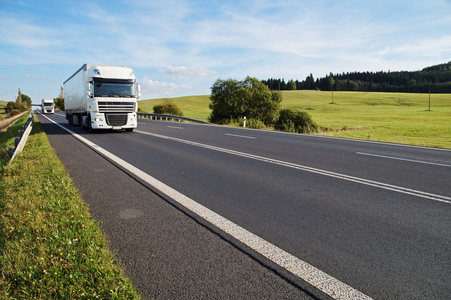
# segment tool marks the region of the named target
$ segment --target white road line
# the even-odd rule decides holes
[[[173,126],[167,126],[168,128],[179,129],[185,129],[183,127]]]
[[[279,165],[308,172],[314,173],[327,176],[375,187],[424,198],[449,204],[451,204],[451,197],[434,194],[412,189],[407,188],[384,183],[365,179],[347,175],[320,169],[310,167],[297,164],[260,156],[227,149],[176,138],[161,135],[142,131],[135,131],[138,133],[187,144],[212,150],[248,158],[265,162]]]
[[[362,155],[377,157],[389,159],[405,161],[419,163],[433,165],[448,167],[451,167],[451,164],[446,164],[436,163],[419,160],[409,159],[401,158],[390,156],[380,155],[368,153],[360,152],[356,152],[357,154]]]
[[[208,221],[225,232],[272,261],[300,278],[335,299],[373,299],[368,296],[329,275],[289,253],[254,234],[207,208],[137,168],[74,132],[46,117],[50,121],[65,130],[95,151],[101,154],[146,182],[152,186],[173,199],[202,218]]]
[[[231,134],[225,133],[226,136],[230,136],[243,138],[252,139],[256,139],[256,137],[248,136],[241,135]]]

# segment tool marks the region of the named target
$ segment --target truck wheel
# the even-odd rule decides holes
[[[92,128],[91,118],[92,117],[88,116],[88,130],[92,133],[96,133],[97,131],[97,130]]]
[[[82,129],[89,129],[89,127],[86,127],[83,122],[83,117],[81,117],[81,123],[80,124]]]
[[[128,132],[133,132],[134,129],[132,128],[126,128],[125,131]]]
[[[73,115],[67,114],[66,115],[66,119],[68,120],[68,124],[71,125],[73,125]]]
[[[77,127],[82,127],[82,118],[81,114],[77,114],[78,122]]]

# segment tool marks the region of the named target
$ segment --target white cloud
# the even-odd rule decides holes
[[[141,99],[153,98],[166,97],[171,97],[175,95],[179,95],[180,92],[185,91],[192,89],[192,87],[185,85],[180,85],[173,83],[164,82],[152,80],[146,75],[140,82],[142,95]]]
[[[2,14],[0,16],[0,37],[1,35],[0,43],[6,44],[23,48],[50,48],[61,44],[61,41],[55,37],[57,30],[27,23],[27,20],[8,17]]]
[[[204,78],[210,75],[216,74],[216,72],[208,69],[204,67],[196,67],[176,66],[178,67],[169,66],[167,70],[161,70],[161,72],[169,76],[174,79],[178,79],[185,80],[199,78]]]

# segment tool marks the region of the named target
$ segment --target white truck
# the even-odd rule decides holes
[[[54,110],[55,108],[53,99],[42,99],[41,103],[42,113],[45,114],[54,114]]]
[[[119,66],[92,64],[85,64],[63,83],[64,101],[66,118],[69,124],[82,127],[87,128],[91,131],[101,129],[125,130],[130,132],[137,127],[137,115],[138,105],[137,100],[140,95],[140,88],[136,81],[133,70],[124,66]]]

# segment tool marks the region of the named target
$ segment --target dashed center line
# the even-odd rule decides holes
[[[242,138],[252,139],[256,139],[256,137],[248,136],[241,135],[231,134],[225,133],[226,136],[230,136]]]
[[[391,156],[381,155],[368,153],[362,152],[356,152],[357,154],[362,155],[377,157],[389,159],[405,161],[419,163],[433,165],[448,167],[451,167],[451,164],[446,164],[431,162],[420,160],[410,159],[402,158]]]
[[[421,191],[371,180],[339,173],[306,166],[298,164],[265,157],[242,152],[219,147],[209,145],[191,141],[142,131],[135,131],[139,133],[164,139],[186,144],[207,149],[256,160],[304,171],[344,180],[361,184],[410,195],[423,198],[441,202],[451,204],[451,197]]]

